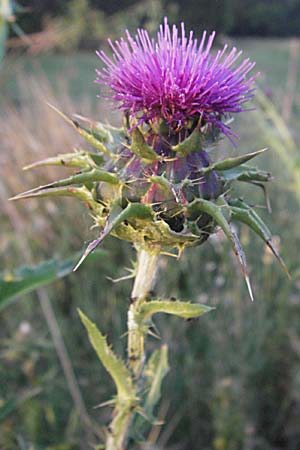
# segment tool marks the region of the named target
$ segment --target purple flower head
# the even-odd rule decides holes
[[[127,30],[126,39],[122,38],[114,43],[109,42],[113,52],[112,60],[102,51],[97,53],[106,66],[101,71],[97,70],[98,77],[96,81],[100,84],[108,86],[113,100],[117,102],[119,107],[131,116],[137,118],[139,123],[164,119],[173,129],[184,126],[186,122],[192,119],[201,119],[201,124],[215,125],[228,136],[233,135],[229,128],[222,121],[227,114],[244,111],[243,105],[253,97],[255,75],[247,78],[248,73],[252,70],[255,64],[246,59],[236,64],[242,53],[235,48],[228,52],[228,45],[213,55],[211,50],[215,35],[214,31],[208,38],[205,30],[199,43],[193,36],[193,32],[186,36],[183,22],[181,26],[181,35],[174,24],[171,30],[165,17],[164,25],[160,26],[156,41],[150,38],[146,30],[142,29],[137,29],[137,35],[133,38]]]

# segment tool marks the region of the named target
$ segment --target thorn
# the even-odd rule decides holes
[[[292,278],[290,273],[284,261],[275,245],[273,243],[271,238],[270,240],[266,241],[266,244],[273,254],[278,261],[282,268],[286,274],[289,280],[291,281]]]
[[[159,340],[161,340],[161,337],[157,334],[151,330],[149,328],[147,334]]]
[[[102,408],[102,407],[111,406],[111,407],[115,405],[116,404],[116,400],[112,399],[114,400],[110,400],[106,401],[94,406],[93,409]]]
[[[115,279],[109,276],[106,276],[106,280],[107,279],[113,283],[117,283],[131,279],[135,277],[135,273],[131,274],[121,277]]]
[[[18,195],[8,198],[8,201],[14,201],[20,199],[20,194],[16,194]]]
[[[246,273],[245,276],[244,274],[245,278],[245,279],[249,294],[252,302],[254,302],[254,298],[252,289],[249,277]]]
[[[77,114],[73,114],[71,115],[75,117],[75,118],[87,123],[92,124],[93,122],[92,120],[86,117],[76,113]]]
[[[262,183],[254,181],[250,181],[249,183],[256,186],[260,187],[263,191],[265,199],[266,207],[269,214],[273,213],[272,212],[272,208],[270,200],[266,186]]]
[[[160,333],[157,327],[154,322],[152,322],[151,327],[155,332],[159,338],[160,339],[161,339],[160,337]]]
[[[120,339],[122,339],[128,336],[128,331],[124,332],[120,337]]]
[[[96,239],[90,243],[85,251],[79,261],[75,266],[72,271],[75,272],[80,266],[90,253],[94,251],[96,248],[101,242],[103,238],[101,235],[100,237]]]
[[[46,103],[47,105],[57,113],[65,120],[71,125],[76,128],[77,128],[75,121],[74,121],[67,116],[61,111],[53,105],[51,103],[47,102]]]

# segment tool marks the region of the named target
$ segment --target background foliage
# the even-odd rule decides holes
[[[164,398],[158,413],[167,426],[149,429],[149,450],[298,450],[300,446],[300,347],[299,316],[300,312],[299,213],[300,192],[299,167],[300,56],[297,41],[255,38],[237,39],[233,42],[253,59],[262,73],[255,111],[238,117],[234,126],[242,137],[237,149],[224,142],[228,153],[247,152],[269,145],[270,151],[261,159],[261,167],[268,167],[276,176],[269,193],[272,206],[271,216],[261,207],[261,213],[273,231],[292,275],[292,281],[288,280],[259,240],[242,227],[238,231],[248,256],[256,301],[251,303],[229,247],[219,234],[202,247],[187,251],[179,263],[163,258],[159,272],[158,294],[164,297],[171,295],[216,307],[215,311],[197,321],[183,322],[169,317],[156,320],[162,340],[170,346],[170,371],[163,386]],[[1,273],[8,280],[17,266],[33,265],[55,257],[60,261],[73,255],[93,236],[85,210],[72,201],[27,201],[18,205],[7,202],[8,197],[27,188],[58,178],[55,168],[22,173],[21,167],[35,160],[69,150],[84,144],[45,103],[50,102],[69,114],[76,112],[88,116],[118,123],[119,115],[97,98],[98,88],[94,83],[94,67],[100,63],[92,52],[63,53],[78,47],[91,46],[124,27],[145,24],[154,30],[167,9],[162,3],[151,1],[140,4],[123,3],[124,10],[114,11],[114,2],[94,3],[98,16],[89,13],[87,0],[67,1],[32,2],[33,10],[20,16],[23,29],[29,32],[44,29],[45,12],[53,15],[54,25],[66,31],[54,45],[60,52],[35,56],[12,52],[5,60],[0,77],[0,131]],[[76,312],[78,306],[98,324],[120,355],[125,351],[125,340],[119,339],[125,331],[125,314],[129,299],[130,281],[114,284],[108,279],[126,275],[125,267],[131,267],[132,249],[124,243],[110,238],[105,244],[106,257],[82,266],[79,272],[59,280],[45,291],[25,295],[0,312],[0,448],[7,450],[72,450],[92,448],[93,436],[72,400],[72,389],[62,370],[56,347],[48,327],[42,301],[46,291],[70,357],[91,426],[108,421],[110,409],[95,407],[111,397],[113,386],[90,346]],[[232,33],[244,33],[244,22],[248,34],[264,30],[275,29],[276,19],[281,26],[275,33],[295,34],[292,25],[299,18],[298,1],[245,2],[211,2],[190,2],[195,10],[168,5],[168,13],[179,19],[185,15],[198,27],[205,17],[207,24]],[[253,187],[253,203],[263,205],[263,196],[258,188]],[[283,19],[289,13],[292,18],[287,26]],[[154,339],[149,342],[151,349],[157,345]]]
[[[180,13],[179,20],[183,20],[190,26],[195,29],[201,28],[216,29],[225,33],[241,36],[257,35],[262,36],[295,36],[300,34],[299,22],[300,6],[299,0],[270,0],[266,1],[260,0],[217,0],[213,1],[207,0],[162,0],[162,9],[167,9],[171,6],[175,7]],[[18,2],[31,10],[30,18],[25,14],[21,20],[21,24],[27,32],[37,31],[41,29],[47,16],[55,17],[65,15],[71,3],[80,4],[82,0],[45,0],[23,0]],[[117,11],[126,10],[139,2],[132,0],[112,0],[108,2],[104,0],[89,0],[88,6],[107,16],[113,15]]]

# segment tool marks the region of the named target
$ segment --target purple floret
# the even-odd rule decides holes
[[[193,32],[186,36],[183,22],[181,26],[181,36],[174,24],[171,31],[166,18],[164,24],[160,26],[156,41],[150,38],[146,30],[142,29],[137,30],[137,35],[133,38],[127,30],[126,35],[126,40],[122,38],[114,43],[109,42],[113,52],[113,59],[109,58],[103,51],[97,53],[106,66],[101,70],[97,70],[98,77],[96,81],[100,84],[105,85],[109,88],[112,99],[118,103],[119,108],[137,118],[139,123],[164,119],[173,127],[184,125],[185,121],[195,118],[202,119],[202,123],[208,123],[216,126],[227,135],[233,134],[221,120],[228,114],[244,111],[243,105],[253,97],[253,82],[257,75],[247,78],[248,73],[252,70],[255,64],[246,59],[236,64],[242,53],[235,48],[228,52],[228,45],[213,55],[211,50],[215,35],[214,31],[208,38],[205,30],[199,43],[193,36]]]

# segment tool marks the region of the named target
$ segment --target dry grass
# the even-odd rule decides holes
[[[86,146],[70,126],[66,124],[46,103],[52,104],[69,114],[75,113],[78,109],[67,94],[63,86],[55,94],[46,78],[41,76],[19,80],[22,102],[17,105],[8,99],[4,99],[0,112],[1,129],[0,134],[1,143],[0,160],[0,199],[2,215],[1,226],[0,250],[6,255],[3,260],[4,268],[13,260],[18,264],[18,245],[21,240],[27,239],[40,261],[42,254],[50,257],[54,251],[66,247],[74,246],[79,250],[84,239],[88,239],[88,221],[82,206],[75,202],[65,199],[55,202],[50,199],[38,200],[32,200],[12,205],[7,199],[11,196],[35,186],[57,179],[67,173],[65,169],[57,167],[42,168],[31,171],[22,171],[22,167],[32,162],[60,153],[70,152],[74,148],[82,145]],[[81,112],[88,116],[92,116],[92,103],[87,97],[81,105]],[[72,236],[66,236],[67,227],[61,224],[72,224]],[[13,228],[22,229],[22,236],[16,236],[11,228],[13,223]],[[22,221],[22,225],[14,226],[15,220]],[[17,207],[17,216],[14,212]]]

